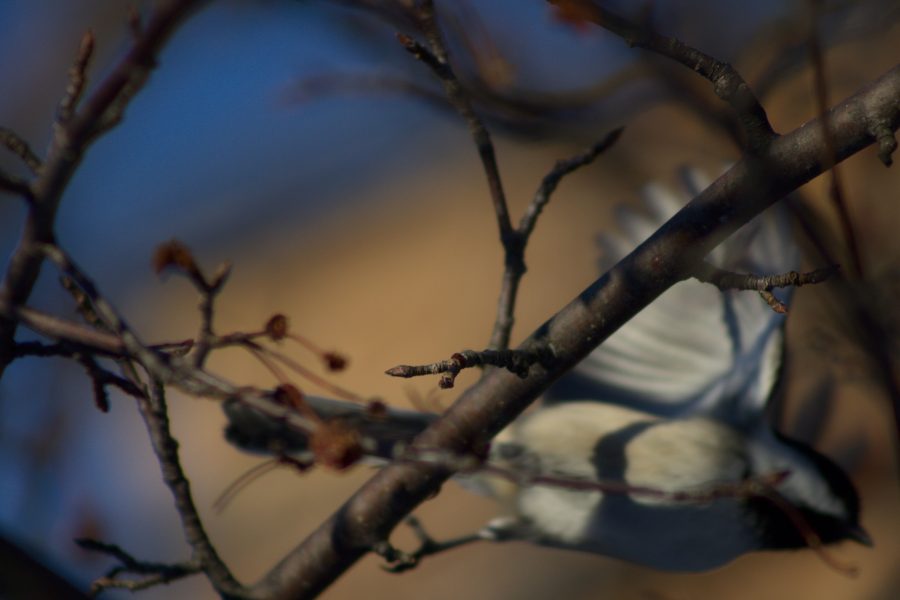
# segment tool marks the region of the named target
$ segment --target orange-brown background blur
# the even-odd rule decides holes
[[[502,261],[484,179],[475,151],[456,117],[433,113],[423,122],[434,145],[357,182],[352,172],[334,171],[355,201],[312,215],[272,218],[213,241],[185,239],[208,268],[227,258],[235,269],[218,306],[216,322],[220,331],[256,329],[277,311],[289,316],[293,330],[350,358],[348,371],[331,377],[339,385],[407,407],[413,397],[432,397],[447,406],[457,391],[434,392],[435,379],[395,380],[382,375],[393,364],[435,361],[461,349],[484,347],[490,332]],[[426,560],[416,571],[401,575],[383,573],[376,558],[364,559],[324,594],[324,598],[624,598],[647,599],[779,598],[888,599],[900,594],[900,528],[896,454],[888,400],[842,332],[839,314],[827,311],[828,287],[798,289],[789,326],[790,399],[803,398],[827,373],[837,378],[836,404],[817,447],[852,466],[863,495],[863,523],[877,542],[874,550],[849,545],[833,548],[834,556],[861,568],[856,580],[833,571],[811,552],[766,553],[743,558],[716,572],[698,575],[663,574],[599,557],[511,543],[475,545]],[[106,564],[65,546],[72,536],[90,531],[150,560],[177,560],[187,556],[172,506],[131,401],[115,395],[110,415],[95,412],[83,373],[47,360],[42,377],[55,378],[48,405],[66,407],[70,415],[55,452],[68,457],[29,502],[48,492],[72,499],[41,539],[28,540],[80,572],[101,574]],[[520,296],[513,340],[521,339],[597,277],[596,233],[612,226],[612,208],[636,200],[640,186],[652,178],[676,186],[676,168],[691,163],[714,173],[735,154],[727,140],[681,108],[664,105],[630,117],[621,142],[593,165],[566,179],[540,221],[527,254],[528,270]],[[242,581],[259,577],[335,509],[371,474],[363,466],[344,474],[315,472],[301,477],[284,468],[251,484],[219,515],[209,507],[230,482],[262,459],[235,451],[222,440],[223,415],[214,402],[171,393],[170,410],[184,465],[214,543]],[[890,290],[897,280],[900,254],[897,168],[885,170],[870,148],[842,165],[847,198],[874,290]],[[147,340],[181,339],[193,335],[198,322],[194,292],[176,276],[161,282],[151,275],[147,258],[126,268],[138,272],[116,296],[118,305]],[[555,160],[580,150],[585,140],[537,142],[498,136],[498,156],[515,219]],[[900,26],[828,52],[832,103],[847,95],[892,66],[899,55]],[[87,2],[84,11],[32,62],[29,95],[54,99],[77,32],[91,22],[100,37],[121,29],[121,14]],[[417,512],[430,532],[439,539],[474,530],[495,514],[494,504],[450,484]],[[815,114],[809,70],[803,70],[765,100],[776,130],[790,131]],[[214,355],[209,368],[240,384],[272,385],[272,376],[247,354],[231,350]],[[140,594],[145,598],[213,597],[209,585],[197,578]],[[0,115],[0,124],[26,130],[50,118],[20,102]],[[820,213],[833,222],[821,177],[803,190]],[[3,388],[3,412],[26,398]],[[380,151],[403,154],[405,131]],[[400,547],[412,547],[414,538],[401,528],[394,536]],[[317,368],[317,362],[301,350],[285,345],[292,355]],[[256,202],[266,202],[265,174],[259,173]],[[115,49],[101,46],[101,65],[115,54]],[[142,160],[140,142],[131,146],[134,162]],[[294,195],[316,194],[298,181]],[[475,377],[467,373],[456,384],[463,390]],[[21,218],[5,205],[4,219]],[[137,103],[127,118],[141,119]],[[66,435],[81,440],[70,451]],[[38,425],[36,439],[50,435]],[[116,285],[99,278],[101,289]],[[235,2],[247,11],[254,3]],[[320,391],[298,380],[308,392]]]

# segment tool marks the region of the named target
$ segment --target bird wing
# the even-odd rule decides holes
[[[609,338],[548,392],[545,403],[590,399],[623,405],[663,416],[706,413],[737,425],[759,417],[777,380],[781,356],[783,316],[776,313],[753,291],[720,291],[714,286],[691,279],[676,284]],[[770,209],[713,251],[707,260],[730,270],[760,274],[780,273],[793,268],[798,256],[783,209]],[[647,185],[642,194],[646,214],[624,206],[618,210],[619,233],[601,236],[606,267],[626,255],[709,183],[698,171],[685,169],[682,174],[686,194],[676,194],[657,184]]]

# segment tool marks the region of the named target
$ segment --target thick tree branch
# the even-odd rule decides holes
[[[556,359],[552,366],[534,365],[524,380],[504,370],[493,370],[463,394],[445,414],[416,439],[413,447],[440,448],[449,452],[464,453],[488,440],[523,411],[543,390],[670,286],[692,273],[706,254],[763,209],[823,172],[823,130],[821,120],[814,120],[774,141],[758,156],[745,157],[672,218],[653,235],[531,335],[519,348],[528,350],[542,344],[552,348]],[[383,469],[254,587],[256,594],[287,598],[309,598],[320,592],[387,535],[414,507],[435,493],[452,473],[446,467],[399,463]],[[896,129],[900,123],[900,65],[830,111],[826,117],[835,139],[835,161],[844,160],[877,140],[865,123],[876,118]]]

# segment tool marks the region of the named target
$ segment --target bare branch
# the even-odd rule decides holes
[[[620,128],[608,133],[604,138],[582,153],[571,158],[558,161],[551,172],[544,177],[512,238],[515,243],[504,243],[505,257],[505,267],[501,282],[501,289],[497,304],[497,312],[489,344],[490,349],[503,350],[508,348],[514,320],[514,311],[520,283],[526,269],[524,257],[525,249],[536,224],[537,220],[562,178],[578,169],[591,163],[594,159],[613,145],[619,138],[624,129]]]
[[[138,399],[144,393],[142,389],[129,380],[119,376],[99,366],[91,356],[86,354],[80,354],[75,357],[85,368],[92,381],[96,407],[102,412],[108,412],[110,408],[109,399],[106,392],[106,387],[111,385]]]
[[[505,195],[496,159],[494,147],[489,133],[481,120],[475,112],[468,97],[447,60],[447,52],[434,20],[433,8],[425,13],[431,16],[421,18],[422,27],[432,44],[431,50],[402,33],[397,38],[411,54],[430,68],[443,84],[446,96],[452,105],[468,124],[486,175],[501,238],[506,239],[512,235],[512,227]]]
[[[52,241],[55,219],[61,197],[90,144],[111,122],[110,111],[120,114],[127,102],[142,85],[155,65],[157,55],[177,27],[196,9],[203,5],[205,0],[168,0],[159,3],[150,17],[139,38],[135,40],[128,52],[85,100],[67,121],[58,123],[43,167],[31,187],[33,199],[21,238],[10,259],[0,290],[0,300],[15,306],[24,304],[30,295],[38,276],[42,261],[41,253],[35,251],[36,245]],[[14,356],[13,351],[16,321],[0,316],[0,376]]]
[[[69,83],[66,89],[64,96],[60,102],[57,111],[57,123],[65,123],[71,119],[75,109],[82,96],[86,83],[86,72],[93,54],[95,39],[92,31],[88,30],[82,38],[76,58],[69,72]]]
[[[411,515],[404,520],[405,524],[409,526],[418,539],[419,547],[414,551],[410,553],[398,550],[386,540],[378,544],[373,548],[373,552],[383,558],[388,563],[382,567],[387,571],[393,573],[403,573],[416,567],[426,557],[441,553],[470,543],[488,539],[479,532],[448,540],[438,541],[431,537],[416,517]]]
[[[138,406],[150,436],[152,446],[160,465],[164,481],[174,497],[176,509],[181,519],[183,531],[192,550],[192,561],[198,564],[218,591],[232,595],[243,593],[243,588],[233,576],[219,556],[207,535],[193,501],[189,483],[181,467],[178,452],[178,445],[170,431],[164,388],[161,382],[153,380],[148,395],[138,398]]]
[[[552,360],[552,352],[547,348],[538,348],[530,350],[484,350],[480,352],[468,350],[453,354],[450,359],[424,365],[413,366],[407,365],[399,365],[386,370],[386,374],[395,377],[408,378],[426,375],[445,373],[438,385],[445,390],[453,387],[456,376],[464,369],[488,365],[505,369],[523,378],[527,376],[532,365],[539,362],[547,362]]]
[[[764,290],[759,292],[761,297],[773,311],[779,314],[788,314],[788,309],[787,305],[780,301],[771,291]]]
[[[136,591],[171,582],[192,575],[203,572],[200,564],[194,561],[171,564],[142,561],[137,559],[117,545],[86,538],[75,539],[76,544],[83,549],[108,555],[116,559],[120,564],[114,567],[104,576],[94,581],[91,587],[92,594],[96,594],[108,588],[119,588]],[[122,574],[142,575],[135,579],[119,579]]]
[[[14,154],[18,156],[32,173],[37,174],[41,167],[41,159],[33,152],[28,143],[13,131],[7,128],[0,127],[0,144],[2,144]]]
[[[114,335],[71,321],[64,319],[27,307],[16,307],[0,300],[0,316],[24,325],[30,329],[40,334],[62,342],[102,354],[118,356],[125,354],[125,348],[120,339]]]
[[[20,178],[0,171],[0,192],[6,191],[14,194],[23,196],[27,199],[31,200],[32,196],[31,190],[27,182]]]
[[[787,313],[787,307],[771,293],[772,289],[787,287],[800,287],[804,285],[821,283],[838,274],[841,270],[837,264],[807,272],[801,273],[796,271],[766,276],[749,273],[738,273],[721,269],[707,262],[703,262],[694,277],[701,282],[712,284],[722,290],[732,289],[757,291],[775,312],[782,314]]]
[[[589,165],[599,156],[615,144],[623,132],[625,127],[620,127],[610,132],[599,141],[583,152],[567,159],[559,160],[551,171],[543,179],[532,201],[521,220],[518,229],[525,238],[529,237],[533,230],[537,219],[540,215],[555,190],[563,178],[582,167]]]
[[[634,23],[609,10],[595,0],[548,0],[566,17],[574,20],[591,22],[621,37],[628,45],[643,48],[667,57],[696,72],[711,82],[716,95],[729,104],[735,112],[741,127],[746,148],[751,153],[763,152],[777,135],[772,128],[764,109],[745,81],[733,67],[687,45],[675,38],[663,36],[645,26]]]
[[[405,34],[398,34],[398,39],[411,54],[428,66],[442,82],[448,101],[467,122],[482,161],[494,206],[500,238],[504,251],[504,270],[494,326],[488,344],[489,349],[502,351],[508,349],[514,318],[514,309],[521,279],[526,270],[524,251],[537,218],[562,177],[578,168],[587,164],[616,141],[622,130],[617,130],[579,157],[558,163],[553,171],[546,176],[517,229],[512,226],[502,182],[496,160],[494,147],[489,133],[482,120],[474,111],[469,91],[464,87],[451,66],[445,41],[436,20],[434,4],[431,0],[424,0],[411,10],[411,16],[428,41],[428,48]],[[453,377],[442,379],[442,385],[452,386]]]

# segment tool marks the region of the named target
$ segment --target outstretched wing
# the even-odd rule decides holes
[[[665,416],[702,412],[737,425],[759,418],[777,378],[781,357],[783,316],[772,311],[756,292],[722,291],[711,285],[689,280],[676,284],[614,334],[546,394],[546,403],[587,399],[615,403]],[[718,266],[735,271],[762,274],[780,273],[795,267],[798,256],[783,209],[770,209],[713,251],[707,259]],[[650,185],[642,192],[647,215],[625,207],[617,213],[621,234],[601,237],[606,267],[626,255],[709,183],[696,171],[686,170],[682,173],[686,194],[678,195],[659,185]]]

